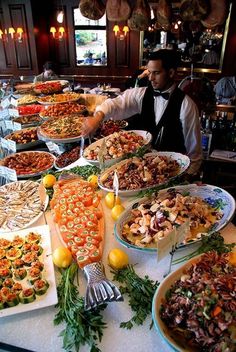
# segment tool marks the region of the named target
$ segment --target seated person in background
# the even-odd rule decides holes
[[[94,63],[93,54],[94,53],[89,53],[85,60],[84,59],[84,64],[93,64]]]
[[[221,78],[216,84],[214,88],[215,94],[216,94],[217,102],[220,104],[229,104],[235,103],[236,93],[236,75],[232,76],[230,76]]]
[[[87,119],[85,127],[85,133],[94,132],[105,118],[111,118],[119,120],[128,118],[136,114],[135,119],[135,128],[149,131],[153,135],[152,145],[154,149],[165,151],[173,151],[186,154],[190,157],[191,165],[188,171],[188,175],[194,175],[198,172],[202,159],[201,136],[199,118],[199,113],[196,105],[193,100],[176,86],[174,79],[178,64],[176,56],[176,52],[172,50],[162,49],[151,54],[147,67],[149,75],[149,85],[146,87],[139,87],[126,90],[123,94],[113,99],[108,99],[97,107],[93,118]]]
[[[54,80],[58,79],[58,76],[55,74],[54,69],[55,71],[55,66],[53,62],[49,61],[47,61],[43,66],[44,71],[39,75],[34,78],[34,83],[39,82],[44,82],[50,80]]]

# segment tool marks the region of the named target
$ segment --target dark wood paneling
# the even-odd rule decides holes
[[[12,57],[10,53],[10,49],[8,44],[6,41],[7,36],[6,38],[5,32],[3,35],[3,38],[0,42],[0,59],[1,67],[3,68],[12,67],[13,65],[12,61]],[[4,19],[2,7],[0,10],[0,27],[4,33],[6,27]]]

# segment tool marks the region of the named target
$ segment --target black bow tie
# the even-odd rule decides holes
[[[153,94],[154,98],[156,96],[161,96],[166,100],[168,100],[170,95],[170,94],[166,92],[167,93],[162,93],[158,91],[155,91],[154,89]]]

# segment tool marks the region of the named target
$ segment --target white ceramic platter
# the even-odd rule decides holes
[[[205,235],[209,235],[216,231],[219,231],[227,225],[231,220],[235,212],[235,200],[229,193],[222,189],[218,187],[210,185],[201,185],[191,184],[189,185],[179,186],[173,187],[159,191],[158,196],[162,197],[169,194],[168,193],[169,190],[175,190],[181,193],[199,197],[206,201],[209,205],[218,210],[223,214],[222,218],[215,223]],[[122,232],[124,224],[131,218],[131,210],[136,207],[140,204],[144,203],[149,199],[146,197],[132,203],[124,212],[123,212],[115,225],[115,236],[119,243],[126,247],[144,252],[151,253],[156,253],[157,249],[156,248],[140,247],[133,244],[127,242],[125,238],[123,237]],[[197,242],[201,241],[201,238],[197,237],[190,241],[185,244],[181,244],[179,248],[185,247]]]
[[[39,226],[27,229],[9,233],[11,234],[1,234],[0,238],[5,238],[11,240],[17,235],[23,238],[30,232],[35,232],[41,235],[41,240],[40,244],[43,249],[43,254],[39,257],[40,261],[44,263],[44,269],[42,272],[42,277],[49,282],[49,287],[47,291],[44,295],[40,296],[36,295],[36,300],[30,303],[26,304],[19,303],[19,304],[13,307],[3,308],[5,309],[0,310],[0,318],[5,317],[16,314],[34,310],[49,306],[54,305],[58,302],[56,284],[55,278],[54,267],[51,254],[52,252],[51,244],[50,233],[48,225]],[[26,279],[19,281],[24,288],[30,287]]]
[[[176,160],[179,165],[179,170],[177,174],[173,177],[170,178],[163,183],[156,184],[142,188],[122,190],[119,190],[119,195],[125,197],[134,196],[138,194],[139,192],[147,190],[158,186],[158,187],[162,188],[167,187],[168,182],[169,182],[173,180],[178,176],[179,176],[185,172],[188,168],[190,164],[190,162],[189,158],[185,155],[179,153],[171,152],[151,152],[144,155],[149,156],[163,156]],[[126,164],[129,159],[125,159],[127,160],[123,160],[107,169],[100,175],[99,180],[99,187],[103,190],[107,192],[111,192],[114,190],[104,186],[102,180],[113,171],[117,169],[121,166]],[[132,178],[131,181],[132,183]]]

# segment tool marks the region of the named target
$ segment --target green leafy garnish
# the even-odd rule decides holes
[[[189,254],[177,259],[173,261],[173,264],[178,264],[190,259],[200,254],[208,252],[213,250],[217,252],[218,254],[227,253],[231,251],[235,247],[236,243],[234,243],[228,244],[224,243],[224,239],[220,234],[219,232],[216,232],[211,235],[207,236],[202,236],[201,242],[201,246],[196,250]]]
[[[133,153],[129,153],[125,154],[123,159],[127,159],[135,157],[138,157],[143,158],[144,155],[148,152],[150,152],[150,147],[146,145],[144,146],[143,146],[139,148],[134,152]]]
[[[130,320],[126,322],[122,322],[120,325],[121,328],[131,329],[135,325],[142,325],[146,318],[151,313],[153,296],[157,287],[160,283],[152,281],[147,275],[143,278],[139,277],[134,270],[133,265],[128,265],[126,268],[118,270],[112,270],[113,276],[114,274],[113,280],[115,280],[122,284],[119,288],[122,294],[127,294],[129,299],[129,305],[135,314]],[[151,323],[150,328],[151,328],[153,323]]]
[[[74,282],[78,268],[76,264],[72,263],[67,269],[63,270],[61,280],[57,288],[58,292],[58,303],[56,306],[59,310],[55,317],[54,322],[55,325],[59,325],[60,323],[65,322],[66,326],[64,330],[59,335],[63,337],[63,348],[67,351],[74,349],[79,352],[80,347],[87,344],[90,348],[90,352],[101,352],[97,345],[97,341],[101,341],[103,334],[103,329],[106,328],[106,324],[103,320],[101,313],[101,311],[105,309],[106,305],[100,306],[99,308],[88,311],[85,311],[84,306],[84,298],[79,295],[78,289]]]

